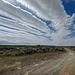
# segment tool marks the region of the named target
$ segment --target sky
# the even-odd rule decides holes
[[[0,45],[39,45],[37,44],[42,45],[48,45],[65,46],[75,46],[75,0],[0,0]]]

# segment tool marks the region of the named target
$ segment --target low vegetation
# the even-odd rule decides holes
[[[48,46],[43,46],[37,45],[39,46],[33,46],[19,47],[0,47],[0,57],[7,56],[20,56],[29,54],[38,53],[42,53],[53,52],[60,51],[61,52],[66,50],[62,47]]]

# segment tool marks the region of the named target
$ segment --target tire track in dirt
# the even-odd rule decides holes
[[[66,69],[72,72],[72,68],[74,66],[74,63],[75,63],[75,54],[74,51],[71,51],[70,49],[67,48],[64,49],[67,51],[65,54],[55,59],[49,59],[49,60],[42,61],[38,63],[35,63],[33,65],[27,66],[27,67],[25,66],[25,67],[23,67],[22,69],[15,72],[12,72],[10,75],[70,75],[69,73],[71,72],[65,72],[66,71]],[[71,73],[71,75],[73,75],[74,73]],[[70,66],[70,67],[67,66]],[[70,67],[72,67],[70,68]],[[65,73],[65,74],[64,74]]]

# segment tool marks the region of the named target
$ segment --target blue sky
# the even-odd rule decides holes
[[[72,16],[73,13],[75,13],[75,1],[71,0],[68,0],[68,2],[64,2],[67,0],[64,1],[62,0],[62,2],[67,13],[68,14]]]
[[[0,0],[0,45],[36,45],[38,44],[43,45],[50,45],[67,46],[75,46],[75,0]]]

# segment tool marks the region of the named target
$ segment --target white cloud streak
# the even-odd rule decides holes
[[[35,30],[26,26],[26,24],[23,24],[19,23],[6,19],[0,17],[0,24],[3,25],[7,26],[8,27],[15,28],[21,30],[30,32],[41,35],[42,33],[37,30]]]
[[[73,45],[72,42],[75,43],[73,42],[75,38],[67,38],[68,35],[71,34],[71,30],[69,30],[69,26],[73,25],[73,21],[75,20],[75,14],[71,15],[73,16],[68,15],[64,9],[64,5],[63,7],[62,2],[61,0],[54,1],[56,0],[0,0],[0,14],[8,17],[13,19],[15,20],[11,20],[0,17],[0,24],[3,25],[14,28],[18,29],[21,31],[13,30],[0,26],[0,29],[6,30],[10,32],[13,32],[13,34],[5,32],[7,33],[7,36],[4,31],[0,31],[1,32],[3,33],[0,33],[1,37],[0,38],[2,38],[2,41],[5,41],[13,43],[13,41],[15,41],[14,43],[17,44],[15,43],[22,44],[46,44],[51,45],[49,44],[56,45]],[[56,30],[56,32],[52,32],[53,30],[48,28],[48,27],[45,22],[42,21],[41,19],[42,19],[47,21],[51,21],[51,22],[50,26]],[[44,36],[38,36],[24,32],[26,31],[40,35],[43,35],[42,31],[43,32],[45,32]],[[23,9],[18,5],[20,4],[21,6],[25,6],[23,7],[28,8],[29,11]],[[45,37],[49,36],[52,39],[50,40]],[[34,29],[32,28],[30,27],[34,27]],[[38,29],[40,30],[36,30],[36,28]],[[37,15],[38,17],[34,16]],[[33,13],[33,14],[31,13],[32,11]],[[71,43],[69,43],[70,40]],[[68,41],[69,44],[67,44]],[[68,39],[63,39],[66,38]],[[40,19],[38,18],[42,18]],[[34,14],[36,15],[33,15]]]
[[[25,11],[17,7],[12,5],[12,4],[10,4],[10,3],[8,4],[8,3],[5,3],[2,0],[0,1],[0,14],[3,14],[3,15],[7,16],[13,19],[20,21],[20,22],[27,23],[27,26],[29,24],[30,26],[35,27],[39,29],[41,28],[41,30],[46,31],[48,28],[44,22],[42,22],[36,18],[36,17],[32,16],[32,14],[29,13],[30,12]],[[5,9],[5,8],[7,8]],[[14,11],[12,12],[12,11]],[[14,12],[14,13],[13,13]]]

